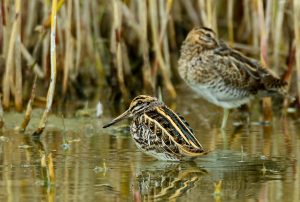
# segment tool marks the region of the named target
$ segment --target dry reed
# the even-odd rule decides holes
[[[293,2],[294,12],[293,10],[294,26],[295,35],[296,53],[296,61],[297,79],[298,99],[298,104],[300,105],[300,69],[300,21],[299,23],[300,15],[300,2],[296,0],[294,0]]]
[[[32,106],[35,96],[36,87],[37,75],[36,75],[34,79],[32,89],[30,98],[27,104],[27,109],[26,107],[25,115],[20,127],[20,131],[23,132],[25,131],[27,126],[29,123],[31,119]]]
[[[20,42],[21,10],[21,2],[22,1],[18,0],[15,3],[15,15],[13,23],[10,37],[9,42],[8,51],[7,55],[6,60],[5,72],[3,80],[3,107],[5,108],[9,108],[10,104],[10,95],[12,92],[15,96],[15,98],[16,110],[21,111],[22,109],[22,78],[20,63],[19,48],[15,46],[19,46]],[[17,61],[15,63],[14,59],[14,55],[17,55],[16,59]]]
[[[22,81],[22,76],[21,57],[21,53],[20,49],[21,43],[21,17],[18,17],[17,16],[22,14],[21,11],[21,0],[17,0],[15,3],[15,7],[16,11],[15,10],[16,16],[15,22],[16,24],[16,33],[14,47],[14,53],[15,70],[15,74],[14,83],[15,91],[13,92],[15,100],[15,109],[20,112],[21,112],[23,108],[23,104],[22,87],[23,86]]]
[[[268,44],[270,28],[270,19],[271,15],[270,11],[271,11],[270,5],[272,5],[272,3],[268,2],[267,5],[266,13],[264,14],[262,1],[258,0],[255,2],[257,3],[257,7],[259,19],[260,33],[260,58],[261,62],[264,67],[268,67],[268,56],[267,52],[268,48]],[[266,97],[262,99],[263,113],[263,120],[266,122],[271,122],[272,120],[272,102],[270,97]]]
[[[71,29],[73,6],[73,1],[68,1],[67,7],[68,7],[66,16],[65,27],[66,49],[65,47],[65,61],[63,70],[64,70],[63,78],[63,82],[62,87],[63,87],[62,91],[63,95],[65,94],[67,90],[69,77],[69,73],[71,69],[73,66],[72,61],[73,63],[73,45],[72,40]]]
[[[274,43],[273,62],[274,68],[277,72],[279,69],[279,61],[280,47],[282,39],[282,26],[284,18],[284,10],[286,3],[286,1],[276,1],[275,4],[277,4],[278,8],[277,14],[275,22],[274,31]]]
[[[32,134],[35,136],[40,136],[40,135],[43,131],[46,125],[49,113],[51,109],[54,95],[56,80],[56,21],[57,15],[56,17],[57,5],[57,0],[53,0],[52,3],[51,23],[50,43],[50,55],[51,71],[51,75],[49,87],[47,95],[47,100],[46,107],[41,119],[38,127],[34,133]]]
[[[3,128],[4,124],[3,114],[2,99],[2,95],[0,95],[0,129]]]
[[[260,56],[262,64],[280,74],[288,67],[291,76],[291,71],[294,67],[293,63],[284,62],[292,52],[291,41],[295,41],[295,47],[297,74],[296,82],[291,81],[290,86],[298,86],[298,91],[292,93],[300,95],[299,28],[299,4],[297,0],[289,1],[271,1],[249,0],[237,1],[233,0],[221,1],[214,0],[168,1],[155,0],[151,1],[134,0],[130,1],[115,0],[79,1],[80,0],[69,1],[59,0],[57,4],[56,49],[58,57],[57,62],[57,88],[56,93],[66,100],[85,100],[100,99],[94,94],[101,94],[101,98],[128,99],[141,92],[158,95],[157,89],[162,89],[165,96],[172,97],[176,96],[175,86],[178,82],[177,71],[176,67],[179,53],[179,48],[187,32],[194,26],[205,26],[213,28],[223,40],[228,40],[230,45],[255,58]],[[28,99],[28,80],[37,74],[39,83],[53,83],[53,60],[49,41],[53,39],[49,29],[52,21],[51,8],[49,2],[15,0],[14,4],[8,1],[1,1],[0,55],[5,59],[5,70],[0,72],[2,80],[3,108],[8,109],[12,104],[12,97],[19,112],[22,108],[22,102]],[[47,91],[47,85],[37,85],[37,92],[43,92]],[[47,96],[49,101],[46,107],[45,113],[49,113],[52,103],[51,96]],[[50,87],[51,90],[54,94],[54,87]],[[25,62],[29,68],[24,68]],[[34,11],[39,10],[39,15]],[[108,86],[111,90],[107,91]]]
[[[44,79],[45,75],[43,71],[42,71],[40,66],[38,65],[36,61],[29,52],[26,48],[22,42],[20,45],[20,50],[23,56],[27,62],[29,67],[32,67],[34,72],[38,77],[42,79],[43,77]]]

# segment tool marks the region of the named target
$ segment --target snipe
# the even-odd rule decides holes
[[[269,95],[272,93],[278,93],[285,94],[285,90],[284,87],[286,83],[273,75],[267,69],[262,67],[258,62],[229,47],[223,42],[218,40],[213,30],[203,27],[201,28],[193,28],[188,34],[182,45],[180,58],[178,64],[179,73],[183,80],[195,91],[202,97],[208,101],[216,105],[224,108],[224,114],[221,128],[225,128],[229,112],[229,109],[238,107],[246,103],[256,94],[264,96]]]
[[[190,159],[207,153],[195,137],[192,129],[188,124],[183,117],[175,113],[162,102],[157,99],[157,98],[145,95],[139,95],[133,99],[128,109],[102,128],[108,127],[124,119],[133,118],[130,127],[131,135],[137,146],[139,148],[146,153],[160,160],[176,161]]]

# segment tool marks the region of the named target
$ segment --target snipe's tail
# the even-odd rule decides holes
[[[288,96],[287,89],[287,82],[277,77],[269,70],[261,67],[262,68],[257,68],[257,72],[259,76],[261,84],[263,85],[263,90],[267,95],[265,96],[268,96],[268,94],[272,95],[277,94],[279,94],[285,97],[286,96]]]

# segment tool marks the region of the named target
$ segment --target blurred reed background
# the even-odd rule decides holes
[[[108,99],[117,101],[128,100],[138,93],[157,94],[158,89],[166,90],[166,96],[176,98],[176,91],[173,86],[181,82],[177,74],[177,62],[180,50],[180,46],[188,31],[195,26],[205,26],[213,28],[217,33],[219,37],[247,55],[261,60],[262,64],[283,77],[289,84],[291,95],[300,96],[300,0],[285,1],[237,0],[125,0],[58,0],[56,24],[56,51],[57,77],[54,102],[62,103],[91,100]],[[14,108],[18,111],[22,111],[25,103],[30,99],[30,94],[36,75],[37,79],[35,103],[44,102],[50,80],[50,44],[51,0],[46,0],[1,0],[0,19],[0,67],[2,103],[4,109]]]

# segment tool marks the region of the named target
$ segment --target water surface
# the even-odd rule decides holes
[[[279,113],[275,113],[272,123],[268,124],[261,124],[261,114],[258,101],[252,102],[250,120],[247,126],[236,127],[240,122],[242,114],[236,110],[231,114],[226,132],[218,129],[221,122],[222,110],[188,93],[182,91],[176,102],[167,102],[170,107],[183,115],[194,129],[197,137],[201,143],[206,149],[211,151],[208,155],[193,162],[187,162],[175,163],[158,161],[140,152],[136,147],[130,136],[127,121],[108,129],[102,129],[103,123],[109,121],[112,116],[106,115],[99,119],[93,117],[84,117],[66,118],[64,127],[61,117],[50,117],[48,126],[40,141],[33,140],[29,135],[37,124],[41,113],[37,109],[34,113],[32,121],[25,135],[14,129],[21,123],[22,115],[10,112],[5,114],[5,127],[0,133],[0,201],[150,201],[154,200],[159,201],[264,201],[300,201],[300,136],[299,119],[295,118],[293,114],[288,114],[286,118],[281,117]],[[46,169],[41,163],[42,156],[52,155],[55,176],[55,180],[51,183]]]

